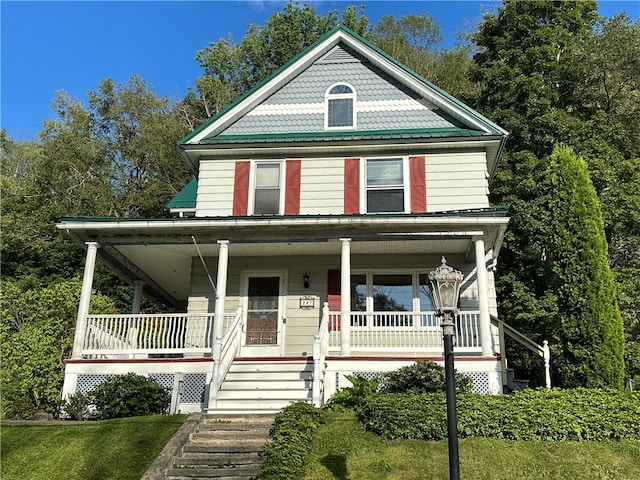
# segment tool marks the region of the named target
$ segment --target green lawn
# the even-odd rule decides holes
[[[185,415],[173,416],[152,416],[64,425],[1,425],[1,480],[138,480],[185,419]],[[640,440],[615,442],[562,442],[510,441],[475,438],[460,439],[461,477],[465,480],[555,479],[588,480],[640,480]],[[318,430],[312,450],[307,460],[304,480],[415,480],[448,479],[447,441],[386,441],[368,432],[349,414],[332,414],[330,422]]]
[[[471,480],[547,479],[587,480],[606,479],[628,480],[640,479],[640,440],[613,442],[567,442],[511,441],[480,438],[466,438],[459,441],[461,478]],[[386,441],[368,432],[350,415],[333,415],[333,420],[318,430],[312,451],[306,465],[304,480],[425,480],[448,479],[448,460],[447,441],[418,441],[408,440]]]
[[[2,425],[0,429],[0,477],[4,480],[138,480],[143,474],[186,418],[186,414],[171,416],[150,416],[62,425]]]

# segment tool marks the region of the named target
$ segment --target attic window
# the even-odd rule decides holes
[[[325,121],[325,129],[350,129],[355,128],[355,99],[356,97],[355,90],[352,86],[345,83],[341,83],[330,86],[325,95],[326,110]]]

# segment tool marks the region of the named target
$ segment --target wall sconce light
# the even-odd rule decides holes
[[[309,276],[306,272],[303,276],[304,288],[307,289],[309,288]]]

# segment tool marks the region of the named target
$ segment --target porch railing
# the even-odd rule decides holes
[[[175,354],[184,354],[203,355],[212,353],[212,342],[213,314],[198,314],[176,313],[172,314],[136,314],[114,315],[87,315],[87,327],[81,355],[85,358],[135,358],[139,356]],[[233,322],[237,314],[224,314],[225,327]]]
[[[421,351],[443,353],[443,340],[439,317],[433,312],[350,312],[350,347],[352,351],[383,352]],[[462,311],[458,314],[456,320],[456,352],[477,353],[481,348],[479,326],[479,312]],[[341,312],[329,312],[329,351],[339,351],[340,347]]]
[[[209,408],[216,408],[217,404],[217,394],[240,348],[242,328],[242,309],[238,308],[233,321],[222,338],[217,338],[213,350],[213,357],[214,365],[211,385],[209,395]]]
[[[329,311],[328,302],[324,302],[323,314],[318,333],[315,337],[313,349],[313,373],[312,396],[313,404],[317,407],[321,407],[324,391],[324,381],[325,361],[329,346]]]

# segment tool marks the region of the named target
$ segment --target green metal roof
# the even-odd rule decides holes
[[[442,128],[399,130],[357,131],[345,132],[311,132],[268,134],[224,135],[203,139],[200,143],[210,145],[253,143],[281,143],[311,141],[346,141],[369,140],[390,140],[436,138],[469,137],[476,137],[485,136],[486,134],[477,130],[444,127]]]
[[[198,188],[197,179],[193,178],[165,207],[167,209],[188,209],[196,207],[197,189]]]
[[[201,220],[205,221],[218,219],[225,220],[245,220],[249,221],[278,219],[313,218],[319,219],[345,217],[362,218],[366,217],[377,218],[405,218],[436,217],[458,217],[481,216],[498,216],[502,217],[507,215],[510,209],[510,205],[497,205],[491,207],[434,212],[403,214],[405,213],[337,215],[329,215],[325,214],[315,215],[271,215],[249,216],[199,217],[185,217],[157,218],[107,217],[90,216],[84,217],[60,217],[56,219],[56,223],[63,222],[102,222],[106,223],[115,222],[164,222],[168,221],[175,222],[191,222]]]

